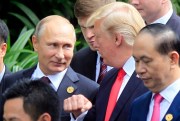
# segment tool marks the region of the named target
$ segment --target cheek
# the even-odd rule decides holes
[[[67,50],[69,51],[64,51],[64,54],[65,58],[70,59],[73,57],[73,50]]]
[[[84,29],[81,29],[83,35],[86,39],[86,34],[84,33],[86,33]]]

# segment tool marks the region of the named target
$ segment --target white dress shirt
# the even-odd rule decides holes
[[[45,75],[41,70],[39,66],[39,62],[37,65],[37,67],[33,73],[31,79],[34,80],[40,78],[44,76],[48,77],[50,79],[51,83],[50,85],[52,86],[55,91],[57,91],[60,84],[67,70],[66,68],[64,71],[63,71],[59,73],[52,75]]]
[[[5,66],[4,64],[2,72],[0,72],[0,84],[1,82],[5,72]]]
[[[126,75],[125,75],[121,86],[119,91],[117,101],[120,96],[125,87],[133,73],[134,73],[135,69],[135,62],[133,57],[131,56],[126,62],[123,67],[123,68],[126,73]]]
[[[177,95],[180,90],[180,79],[177,80],[162,91],[161,90],[160,95],[164,98],[162,102],[160,104],[160,121],[162,121],[163,118],[169,108],[173,101],[176,95]],[[154,101],[153,97],[154,95],[153,93],[149,107],[149,111],[147,117],[147,121],[150,121],[152,116]]]

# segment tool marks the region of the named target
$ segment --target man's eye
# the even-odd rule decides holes
[[[68,49],[72,47],[72,45],[68,44],[66,44],[65,46],[64,44],[64,48]]]
[[[89,29],[93,29],[94,27],[94,25],[88,27]]]
[[[140,62],[138,61],[140,60],[135,60],[136,63]]]
[[[151,60],[143,60],[144,63],[148,64],[150,61]]]

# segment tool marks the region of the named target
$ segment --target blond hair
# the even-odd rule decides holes
[[[90,26],[94,25],[95,21],[98,20],[102,20],[100,27],[101,30],[106,31],[110,34],[116,33],[120,33],[124,38],[126,42],[130,45],[133,45],[134,43],[135,38],[138,33],[145,25],[144,21],[138,11],[131,5],[126,3],[120,2],[113,2],[115,3],[111,3],[100,8],[91,15],[86,24],[87,27]]]

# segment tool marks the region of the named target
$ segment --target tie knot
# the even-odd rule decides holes
[[[161,102],[163,99],[163,97],[158,93],[157,92],[154,96],[154,103],[159,103],[157,104],[161,103]]]
[[[47,83],[45,84],[50,84],[51,82],[49,78],[45,76],[44,76],[42,77],[41,78],[42,82]]]
[[[126,73],[123,68],[121,68],[118,73],[118,76],[117,77],[121,79],[122,81],[122,79],[125,75]]]

